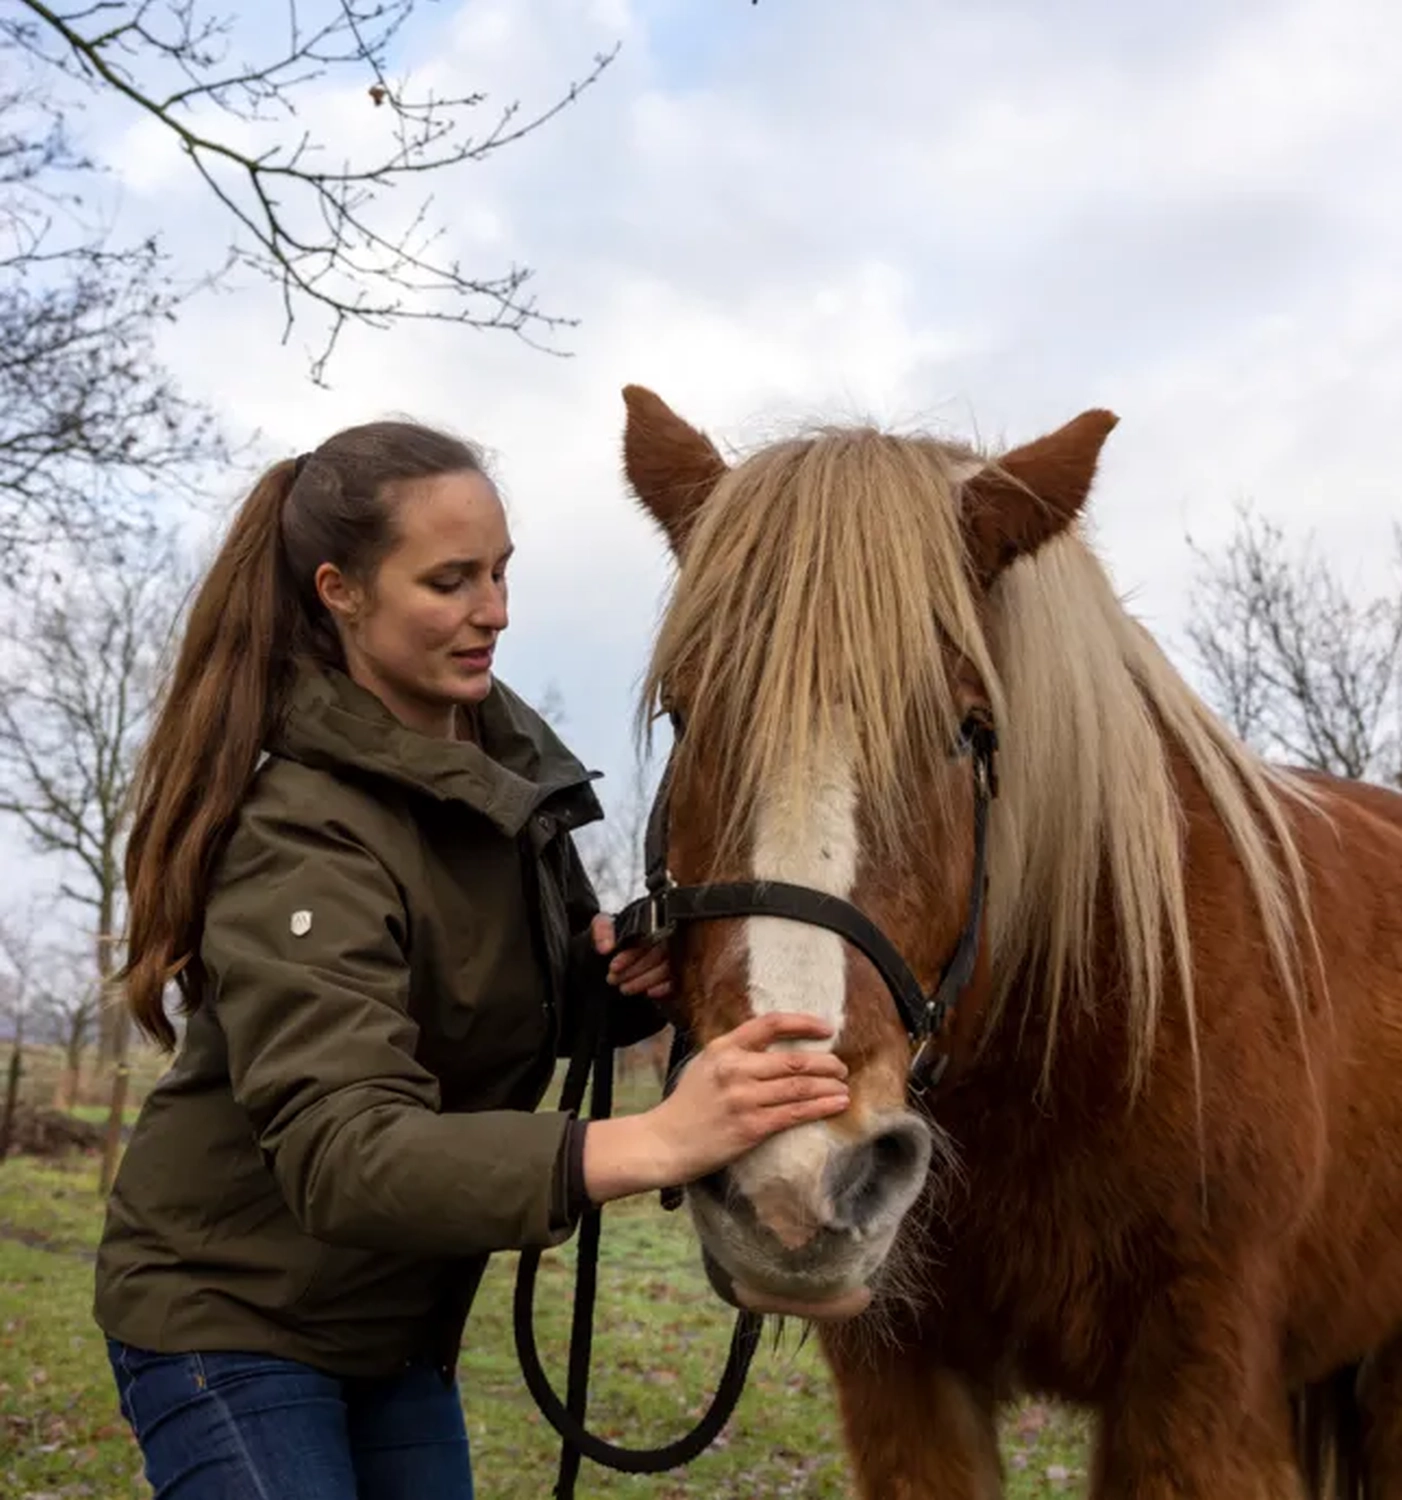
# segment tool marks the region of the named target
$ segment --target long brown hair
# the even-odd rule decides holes
[[[398,484],[455,472],[482,472],[481,455],[456,437],[411,423],[384,421],[344,429],[307,455],[275,464],[263,474],[237,513],[226,539],[195,597],[173,671],[137,776],[133,822],[124,860],[129,912],[127,961],[122,974],[127,1005],[141,1030],[168,1049],[176,1035],[163,1003],[165,986],[174,979],[187,1014],[200,1006],[204,977],[198,954],[209,882],[270,733],[281,718],[297,660],[344,668],[338,635],[315,590],[314,576],[321,563],[332,563],[349,577],[368,584],[395,540],[394,491]]]

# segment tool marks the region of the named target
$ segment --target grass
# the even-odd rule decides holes
[[[108,1106],[98,1103],[78,1103],[71,1106],[67,1113],[89,1124],[105,1125],[110,1113]],[[140,1107],[128,1105],[123,1109],[123,1120],[126,1125],[134,1125],[140,1113]]]
[[[100,1334],[90,1318],[92,1255],[102,1225],[94,1162],[83,1158],[56,1164],[16,1158],[0,1164],[0,1494],[14,1500],[145,1500],[139,1454],[118,1412]],[[631,1447],[671,1441],[691,1425],[715,1388],[730,1337],[730,1315],[705,1284],[685,1214],[666,1214],[648,1198],[614,1206],[606,1212],[590,1412],[591,1428]],[[765,1338],[735,1416],[716,1444],[684,1471],[657,1476],[625,1477],[584,1464],[578,1495],[725,1500],[764,1496],[840,1500],[851,1495],[829,1380],[816,1347],[788,1332],[779,1346]],[[517,1366],[510,1322],[515,1256],[494,1258],[470,1322],[460,1371],[479,1491],[493,1500],[536,1500],[551,1493],[559,1443],[525,1391]],[[1083,1493],[1084,1434],[1078,1420],[1052,1408],[1028,1403],[1011,1417],[1003,1434],[1009,1500]],[[561,1388],[571,1295],[573,1244],[543,1259],[537,1295],[537,1329],[547,1367]]]

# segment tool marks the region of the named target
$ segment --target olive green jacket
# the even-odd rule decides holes
[[[560,1113],[536,1113],[586,986],[603,986],[603,966],[588,943],[587,922],[598,907],[569,832],[601,815],[588,775],[543,721],[499,683],[477,713],[479,744],[427,738],[406,728],[344,675],[306,670],[211,882],[200,954],[209,980],[172,1067],[147,1100],[117,1176],[97,1261],[95,1317],[112,1338],[166,1352],[235,1349],[280,1354],[344,1376],[387,1373],[414,1359],[454,1366],[467,1312],[490,1251],[559,1244],[580,1212],[582,1127]],[[618,1041],[646,1035],[663,1023],[649,1005],[615,1020]]]

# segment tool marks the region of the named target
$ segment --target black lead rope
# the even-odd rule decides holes
[[[628,1449],[598,1437],[586,1427],[594,1309],[596,1304],[602,1213],[597,1205],[585,1211],[580,1226],[565,1402],[560,1400],[542,1366],[534,1330],[534,1297],[541,1252],[535,1249],[521,1252],[514,1298],[514,1332],[518,1357],[528,1389],[542,1413],[563,1441],[555,1493],[556,1500],[573,1500],[582,1457],[616,1471],[636,1474],[659,1473],[688,1464],[709,1447],[730,1419],[741,1396],[762,1329],[762,1317],[745,1311],[737,1315],[726,1364],[714,1397],[699,1422],[682,1437],[664,1447]],[[592,1072],[590,1119],[607,1119],[612,1109],[614,1050],[608,1039],[607,1021],[602,1004],[582,1018],[581,1033],[561,1090],[559,1107],[564,1112],[578,1113]],[[668,1208],[681,1202],[678,1190],[663,1196]],[[673,1059],[684,1046],[679,1032]]]

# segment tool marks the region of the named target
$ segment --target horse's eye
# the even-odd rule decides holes
[[[667,717],[670,723],[674,737],[679,738],[683,731],[685,722],[683,713],[670,692],[664,689],[658,694],[658,705],[660,709]]]
[[[960,726],[957,748],[961,751],[967,750],[982,736],[990,736],[993,731],[993,718],[990,710],[982,705],[970,708]]]

